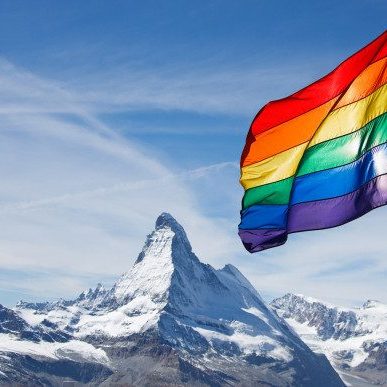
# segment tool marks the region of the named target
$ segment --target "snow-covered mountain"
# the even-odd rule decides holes
[[[337,307],[327,303],[301,295],[288,294],[272,301],[271,305],[279,317],[284,318],[288,323],[313,350],[320,353],[324,353],[342,376],[344,380],[348,380],[353,385],[387,385],[387,306],[377,301],[367,301],[362,307],[350,309]]]
[[[147,238],[144,247],[130,270],[121,276],[111,289],[105,289],[101,285],[82,293],[72,301],[61,300],[51,303],[18,303],[14,310],[5,310],[16,322],[7,328],[8,317],[0,321],[0,350],[0,382],[55,384],[65,379],[85,383],[144,385],[204,385],[219,386],[223,385],[326,386],[343,386],[341,380],[323,355],[314,354],[287,325],[284,321],[268,308],[250,283],[234,266],[228,265],[219,270],[201,262],[193,252],[184,230],[171,215],[164,213],[157,218],[155,229]],[[21,330],[51,333],[51,342],[44,336],[33,339],[21,335]],[[59,335],[56,340],[51,332]]]

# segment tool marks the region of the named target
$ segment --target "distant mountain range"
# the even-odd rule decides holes
[[[369,300],[360,308],[341,308],[301,295],[287,294],[270,302],[278,316],[286,320],[289,325],[293,328],[310,348],[316,352],[325,354],[336,369],[341,375],[343,379],[354,385],[364,386],[369,385],[387,385],[387,305],[374,301]]]
[[[0,384],[59,385],[69,381],[73,384],[148,386],[325,386],[344,386],[342,381],[323,353],[315,353],[301,340],[291,319],[297,320],[292,305],[292,295],[273,301],[272,307],[266,305],[249,281],[231,264],[219,270],[201,262],[193,252],[184,230],[171,215],[164,213],[157,218],[155,229],[146,239],[144,247],[130,270],[121,276],[111,289],[106,289],[101,285],[82,293],[75,300],[38,303],[19,302],[13,310],[0,306]],[[315,340],[322,341],[336,337],[328,323],[321,323],[320,319],[327,316],[317,316],[313,319],[308,315],[297,323],[321,330],[326,326],[327,331]],[[348,366],[354,368],[361,366],[378,351],[371,348],[364,350],[367,356],[359,363],[356,352]],[[345,337],[345,327],[337,337]],[[331,358],[331,353],[319,349]],[[334,363],[335,367],[340,368],[342,363]]]

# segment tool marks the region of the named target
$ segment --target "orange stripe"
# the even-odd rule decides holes
[[[316,129],[321,123],[324,118],[329,112],[339,97],[336,98],[306,113],[276,127],[260,134],[250,146],[250,150],[241,166],[246,166],[263,160],[276,154],[308,141]]]
[[[304,114],[259,134],[250,145],[250,149],[241,166],[245,166],[253,164],[310,140],[314,133],[321,123],[327,114],[331,112],[333,108],[335,110],[348,104],[353,103],[371,94],[380,87],[387,83],[387,58],[383,58],[365,69],[344,94],[333,99]]]
[[[387,58],[384,58],[371,65],[362,73],[359,76],[354,82],[335,107],[335,110],[339,108],[357,101],[369,95],[378,88],[386,83],[387,83]]]

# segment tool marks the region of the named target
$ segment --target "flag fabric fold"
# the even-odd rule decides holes
[[[270,102],[262,108],[252,122],[241,158],[241,183],[245,190],[242,205],[239,234],[244,245],[248,251],[255,252],[284,244],[289,233],[335,227],[351,221],[380,206],[387,204],[387,31],[342,63],[329,74],[303,89],[284,99]]]

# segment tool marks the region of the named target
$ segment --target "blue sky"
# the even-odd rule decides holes
[[[242,190],[238,183],[238,160],[251,119],[264,103],[291,93],[320,77],[384,30],[387,5],[384,1],[257,1],[114,1],[1,1],[0,6],[0,177],[0,303],[11,305],[20,298],[34,300],[73,296],[84,288],[102,282],[109,284],[133,262],[158,213],[168,210],[185,226],[199,257],[217,267],[230,262],[239,267],[266,298],[288,291],[301,293],[346,305],[358,304],[368,298],[386,299],[386,244],[384,235],[386,207],[341,228],[292,236],[286,246],[251,256],[243,250],[236,233]]]

